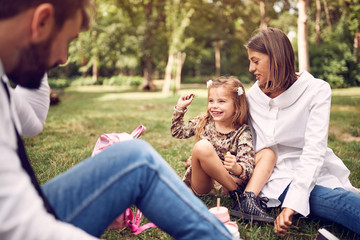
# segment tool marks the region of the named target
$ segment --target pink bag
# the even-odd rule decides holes
[[[136,235],[147,229],[153,227],[157,226],[153,223],[148,223],[140,227],[139,225],[142,217],[141,211],[137,209],[135,217],[130,208],[127,208],[124,213],[123,213],[117,218],[114,221],[108,228],[111,229],[123,229],[129,226],[132,233]],[[122,133],[118,133],[102,134],[98,139],[93,150],[92,155],[93,156],[97,154],[116,142],[120,142],[134,139],[135,138],[139,138],[146,129],[146,126],[140,125],[130,134],[124,132]]]
[[[118,133],[102,134],[98,139],[93,150],[92,155],[93,156],[97,154],[116,142],[120,142],[134,139],[135,138],[139,138],[146,129],[146,127],[142,125],[140,125],[130,134],[124,132],[122,133]]]

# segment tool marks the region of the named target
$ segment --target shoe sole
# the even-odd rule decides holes
[[[236,217],[241,218],[252,221],[256,221],[269,223],[273,223],[275,220],[276,219],[263,218],[265,217],[256,216],[240,212],[231,210],[230,213],[231,216],[235,216]]]

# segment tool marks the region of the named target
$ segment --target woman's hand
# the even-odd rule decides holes
[[[182,95],[179,99],[177,105],[176,104],[176,109],[182,111],[186,109],[188,105],[189,106],[190,105],[194,98],[194,94],[191,93],[191,94]]]
[[[242,168],[238,163],[237,165],[236,157],[229,152],[227,152],[224,158],[224,165],[226,169],[235,175],[240,175],[242,172]]]
[[[284,208],[278,216],[274,222],[274,233],[281,237],[285,237],[287,232],[287,230],[292,224],[292,218],[295,213],[295,211],[289,208]]]

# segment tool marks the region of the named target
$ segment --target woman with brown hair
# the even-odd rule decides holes
[[[253,132],[255,152],[259,152],[264,148],[272,148],[278,158],[273,172],[266,175],[257,174],[257,169],[263,168],[262,164],[256,165],[253,175],[249,183],[254,190],[253,191],[270,198],[279,200],[282,204],[282,211],[274,222],[276,234],[284,236],[291,223],[293,215],[297,213],[306,216],[310,214],[339,223],[355,232],[360,234],[360,196],[357,189],[353,187],[348,179],[350,172],[342,162],[327,145],[331,100],[331,89],[328,83],[314,77],[309,72],[296,73],[294,52],[288,37],[279,29],[269,28],[253,36],[246,45],[250,62],[249,71],[256,76],[256,82],[247,93],[249,105],[250,122]]]

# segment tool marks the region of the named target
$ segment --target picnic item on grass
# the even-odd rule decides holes
[[[109,229],[120,229],[122,230],[126,228],[126,227],[130,227],[130,231],[135,235],[137,235],[143,231],[147,229],[152,227],[156,227],[157,226],[153,223],[149,223],[145,224],[142,226],[140,226],[142,215],[141,211],[138,208],[136,211],[135,217],[133,211],[129,208],[127,208],[125,212],[118,217],[108,228]]]
[[[220,198],[217,198],[217,206],[209,209],[210,212],[217,217],[220,221],[224,223],[224,224],[231,233],[234,236],[240,238],[240,234],[238,230],[238,226],[236,222],[234,222],[230,221],[230,217],[228,209],[225,207],[220,206]]]
[[[130,208],[127,208],[124,213],[123,213],[118,217],[114,220],[114,222],[107,228],[112,229],[119,229],[123,230],[127,227],[130,227],[131,232],[136,235],[147,229],[153,227],[157,226],[153,223],[148,223],[142,226],[140,226],[142,215],[141,211],[137,208],[135,216],[133,212]],[[93,156],[99,153],[104,150],[108,147],[115,143],[120,142],[131,140],[135,138],[139,138],[145,131],[147,127],[140,125],[130,134],[125,132],[121,133],[116,133],[102,134],[98,139],[96,143],[91,156]]]
[[[125,133],[127,132],[119,133],[106,133],[101,135],[98,139],[93,150],[92,155],[93,156],[97,154],[116,142],[120,142],[135,139],[133,138],[138,138],[145,132],[146,128],[145,126],[141,125],[139,125],[131,134]]]

